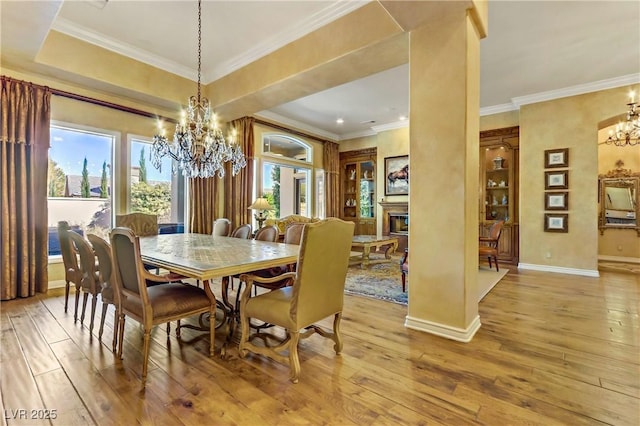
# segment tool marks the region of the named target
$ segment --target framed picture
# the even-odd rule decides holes
[[[568,171],[546,171],[545,174],[545,189],[568,189]]]
[[[545,195],[545,210],[568,210],[568,192],[546,192]]]
[[[384,158],[385,184],[385,195],[405,195],[409,193],[409,162],[408,155],[403,156],[389,157]]]
[[[568,167],[568,148],[561,149],[545,150],[545,168],[549,168]]]
[[[568,233],[568,214],[544,214],[544,232],[551,232]]]

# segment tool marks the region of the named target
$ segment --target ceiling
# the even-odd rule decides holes
[[[481,41],[481,79],[480,100],[481,114],[515,110],[522,104],[640,82],[640,1],[490,1],[489,6],[489,36]],[[195,81],[197,77],[197,6],[193,0],[155,2],[116,0],[63,1],[59,0],[20,2],[2,0],[0,4],[2,60],[28,69],[51,28]],[[364,5],[368,1],[204,1],[202,7],[202,81],[209,83]],[[409,115],[408,65],[403,65],[284,104],[255,114],[338,140],[368,134],[380,129],[403,125],[400,117]],[[621,113],[626,100],[621,99]]]

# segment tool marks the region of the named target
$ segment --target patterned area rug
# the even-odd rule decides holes
[[[401,256],[393,256],[391,261],[387,263],[374,264],[365,269],[361,269],[358,265],[349,267],[347,274],[345,289],[345,293],[370,297],[407,305],[408,293],[402,293],[401,276],[399,265]],[[478,275],[478,300],[480,301],[509,271],[505,268],[501,268],[500,272],[481,266]],[[383,258],[382,256],[372,255],[372,259]],[[407,275],[407,291],[409,288],[409,275]]]
[[[385,263],[375,264],[363,269],[358,265],[350,266],[347,273],[345,289],[345,293],[367,296],[403,304],[407,304],[407,293],[402,293],[401,276],[399,265],[401,257],[400,255],[394,255],[389,263]],[[371,255],[371,259],[382,259],[384,256]],[[409,284],[409,276],[407,276],[407,288]]]

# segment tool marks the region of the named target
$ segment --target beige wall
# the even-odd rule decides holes
[[[562,267],[590,271],[597,271],[598,243],[598,227],[597,178],[599,165],[598,156],[598,123],[618,115],[625,109],[628,87],[614,89],[521,106],[520,114],[520,262],[526,264]],[[544,198],[544,151],[552,148],[569,148],[569,233],[549,233],[543,231]]]

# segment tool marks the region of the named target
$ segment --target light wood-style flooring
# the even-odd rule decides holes
[[[127,320],[123,361],[117,360],[110,349],[113,321],[111,309],[102,344],[97,338],[97,324],[92,336],[86,327],[74,322],[72,309],[65,315],[61,290],[31,298],[1,303],[0,368],[4,425],[40,424],[31,417],[55,413],[54,425],[160,424],[165,425],[278,425],[300,424],[359,425],[475,424],[498,425],[580,425],[585,424],[640,425],[640,275],[601,271],[600,279],[539,272],[512,270],[478,305],[482,326],[471,343],[460,343],[404,328],[405,306],[356,296],[346,296],[343,322],[344,350],[341,356],[334,355],[331,342],[316,335],[300,344],[301,368],[300,384],[290,384],[286,367],[256,355],[240,359],[235,348],[230,349],[228,359],[207,357],[208,341],[195,332],[185,331],[181,342],[172,334],[168,339],[163,326],[154,330],[146,389],[140,383],[142,338],[136,322]],[[215,346],[219,349],[225,337],[219,332]]]

